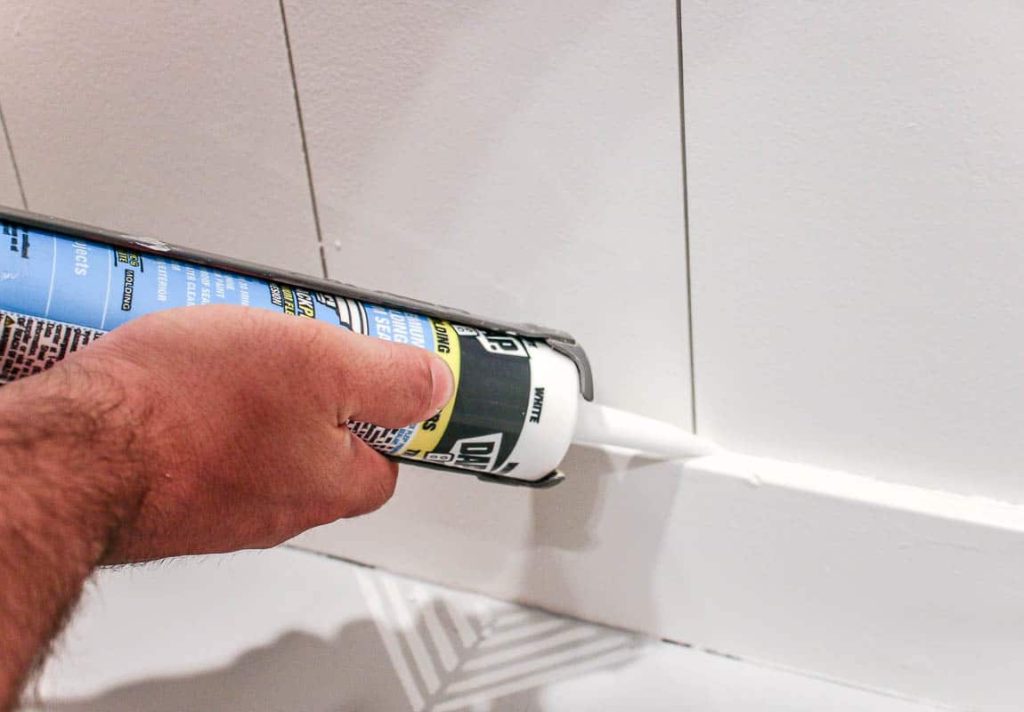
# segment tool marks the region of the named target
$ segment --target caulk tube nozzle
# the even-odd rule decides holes
[[[696,457],[711,454],[720,450],[716,445],[687,431],[667,423],[632,413],[593,403],[580,401],[573,440],[580,443],[618,446],[669,459]]]

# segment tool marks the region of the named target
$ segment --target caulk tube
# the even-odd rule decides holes
[[[138,249],[126,248],[124,236],[56,221],[0,209],[0,348],[0,384],[37,372],[104,333],[142,315],[170,308],[206,304],[236,304],[319,320],[365,335],[430,350],[446,361],[455,376],[455,396],[435,418],[404,428],[390,429],[367,423],[349,423],[353,433],[387,456],[469,472],[502,482],[548,483],[572,440],[581,380],[575,363],[540,339],[487,329],[290,284],[264,268],[259,268],[266,279],[231,270],[232,261],[194,252],[203,261],[167,256],[170,246],[128,237]]]

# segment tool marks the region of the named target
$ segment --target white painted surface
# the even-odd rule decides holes
[[[626,0],[509,3],[495,2],[285,2],[331,277],[504,317],[542,323],[570,331],[586,346],[594,362],[599,397],[606,402],[688,426],[690,409],[677,69],[673,3]]]
[[[695,255],[699,411],[703,431],[734,447],[950,489],[1017,498],[1015,432],[1021,368],[1015,357],[1020,165],[1018,69],[1007,38],[1014,17],[921,5],[837,10],[794,5],[766,10],[685,2],[690,183]],[[689,398],[674,23],[672,3],[379,3],[355,0],[330,6],[287,3],[332,277],[492,313],[573,330],[594,357],[599,393],[604,401],[688,426]],[[709,460],[688,469],[579,449],[567,464],[570,482],[549,493],[507,490],[448,475],[406,469],[396,502],[381,514],[314,532],[302,543],[470,588],[864,685],[981,709],[1016,709],[1024,646],[1019,510],[763,461]],[[0,87],[32,207],[316,273],[318,261],[281,26],[274,2],[240,6],[118,3],[3,6]],[[121,590],[117,607],[80,625],[120,642],[79,657],[62,696],[133,706],[142,694],[212,699],[260,680],[252,694],[311,695],[328,707],[343,698],[308,675],[345,654],[334,642],[315,586],[290,564],[271,558],[257,576],[226,567],[225,579],[194,579],[179,587],[170,568],[124,574],[154,577]],[[709,671],[671,659],[679,699]],[[288,586],[274,617],[252,592]],[[238,579],[229,607],[210,608],[209,599]],[[135,619],[166,642],[142,650]],[[270,686],[278,668],[294,672],[294,684]],[[166,611],[180,600],[179,617],[154,615],[148,597]],[[292,628],[321,637],[283,638]]]
[[[698,459],[687,466],[643,460],[621,452],[578,449],[565,464],[571,478],[554,490],[533,492],[474,484],[443,474],[409,468],[402,474],[395,501],[376,515],[319,529],[298,538],[299,544],[358,559],[381,562],[407,573],[630,629],[910,697],[981,710],[1018,710],[1024,669],[1024,568],[1024,508],[778,462],[727,455]]]
[[[104,1],[84,3],[65,0],[45,3],[15,2],[0,5],[0,24],[6,29],[0,48],[0,93],[31,209],[253,259],[311,273],[321,272],[279,9],[272,0],[207,3]]]
[[[761,4],[684,0],[682,7],[698,425],[701,432],[736,450],[827,466],[930,487],[1024,501],[1024,406],[1024,308],[1024,239],[1024,128],[1024,62],[1018,31],[1024,21],[1024,8],[1017,3],[876,2],[821,5],[813,2]]]
[[[15,207],[23,207],[17,184],[13,162],[1,126],[0,128],[0,205]],[[0,96],[0,102],[2,102],[2,96]]]
[[[703,712],[817,712],[823,709],[854,712],[926,712],[926,707],[641,638],[629,634],[420,583],[293,550],[283,550],[168,562],[162,565],[104,572],[71,626],[55,660],[48,665],[41,687],[47,711],[226,710],[482,710],[501,712],[541,709],[551,712],[586,709],[657,710],[699,709]]]

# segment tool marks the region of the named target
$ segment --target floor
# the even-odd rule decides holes
[[[308,552],[283,548],[270,551],[178,560],[101,572],[34,688],[28,709],[66,712],[172,710],[462,710],[481,712],[596,710],[698,710],[702,712],[792,711],[923,712],[932,708],[578,621],[472,594],[450,590]]]

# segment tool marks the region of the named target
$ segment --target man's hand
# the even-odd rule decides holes
[[[203,307],[167,311],[123,326],[75,356],[68,382],[79,376],[90,380],[90,391],[110,380],[121,399],[116,426],[130,429],[134,435],[128,446],[144,491],[138,511],[124,523],[105,560],[109,562],[136,561],[167,556],[273,546],[312,526],[376,510],[392,495],[398,467],[351,434],[345,424],[352,419],[396,428],[429,418],[451,397],[452,375],[444,362],[423,350],[357,335],[321,322],[235,307]]]
[[[442,360],[422,350],[356,335],[325,323],[239,307],[209,306],[170,310],[126,324],[46,372],[0,388],[0,709],[11,702],[18,683],[75,599],[85,578],[95,565],[275,545],[313,526],[380,508],[394,491],[397,467],[350,433],[345,423],[355,419],[395,428],[423,420],[436,413],[453,394],[452,374]]]

